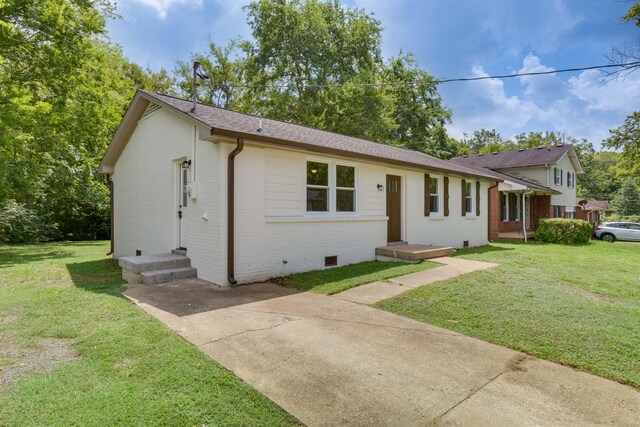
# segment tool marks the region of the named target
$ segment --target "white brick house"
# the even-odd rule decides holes
[[[499,180],[489,174],[413,151],[199,104],[193,112],[191,102],[146,91],[138,91],[102,160],[99,172],[109,175],[112,185],[112,242],[115,258],[135,255],[165,253],[184,246],[200,278],[225,286],[231,283],[248,283],[302,271],[324,268],[328,257],[337,257],[337,266],[375,259],[375,248],[396,240],[414,243],[459,247],[488,244],[488,189]],[[236,170],[229,176],[229,164]]]

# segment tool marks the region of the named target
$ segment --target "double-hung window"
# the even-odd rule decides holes
[[[430,213],[439,213],[439,201],[438,182],[438,178],[431,177],[429,180],[429,207]]]
[[[571,173],[572,172],[567,172],[567,187],[569,188],[573,188],[574,186],[575,174]]]
[[[329,181],[329,165],[325,163],[310,161],[307,162],[307,212],[329,212],[329,194],[330,190]]]
[[[561,185],[562,183],[562,170],[557,168],[554,168],[554,184],[557,185]]]
[[[306,208],[307,212],[334,212],[343,213],[356,211],[356,174],[355,167],[350,166],[313,161],[307,161],[306,166]]]
[[[509,219],[508,215],[509,213],[508,197],[508,193],[500,193],[501,195],[501,221],[508,221]]]
[[[470,182],[466,182],[465,185],[465,205],[466,213],[472,213],[473,211],[473,202],[472,187],[472,183]]]
[[[336,212],[355,212],[356,202],[355,175],[355,167],[340,165],[336,165],[335,169],[336,171]]]

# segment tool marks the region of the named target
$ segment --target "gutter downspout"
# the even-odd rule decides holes
[[[235,278],[234,265],[234,257],[235,253],[234,242],[234,231],[235,209],[234,203],[235,195],[235,185],[234,162],[235,158],[244,148],[244,138],[237,138],[237,147],[228,155],[228,162],[227,193],[228,198],[227,205],[227,260],[228,280],[232,287],[238,283]]]
[[[112,178],[112,174],[108,174],[107,179],[109,187],[110,201],[110,251],[105,255],[112,255],[114,252],[114,187]]]
[[[487,206],[488,226],[487,233],[488,231],[488,241],[492,243],[491,236],[491,218],[492,214],[491,205],[491,190],[494,188],[498,187],[499,183],[495,181],[495,184],[494,184],[487,189],[488,193],[487,200],[488,202]],[[498,192],[498,194],[498,199],[500,196]],[[500,199],[499,202],[500,204]]]

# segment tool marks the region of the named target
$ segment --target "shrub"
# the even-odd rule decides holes
[[[551,219],[541,219],[535,235],[535,240],[549,243],[572,244],[588,243],[592,234],[592,227],[588,222],[581,220],[557,218]]]
[[[14,201],[10,200],[0,207],[0,242],[5,243],[26,243],[40,241],[46,241],[54,239],[58,234],[57,224],[53,224],[40,216],[38,212]]]

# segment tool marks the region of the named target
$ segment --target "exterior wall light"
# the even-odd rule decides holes
[[[190,167],[192,162],[191,162],[190,158],[189,160],[184,160],[181,165],[182,167],[182,168],[186,169]]]
[[[377,184],[377,187],[378,191],[384,191],[384,186],[381,184]]]

